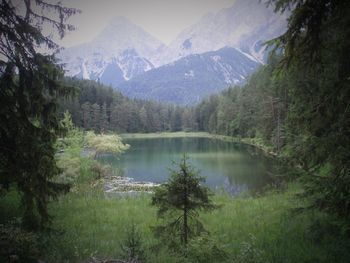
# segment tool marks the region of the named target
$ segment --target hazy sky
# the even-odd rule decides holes
[[[77,30],[70,33],[59,43],[67,47],[89,41],[97,35],[108,23],[113,17],[120,16],[124,16],[166,44],[173,40],[183,29],[198,21],[201,17],[209,12],[216,12],[223,8],[231,6],[235,0],[62,0],[62,4],[69,7],[75,7],[81,9],[82,13],[71,18],[69,22],[77,27]]]

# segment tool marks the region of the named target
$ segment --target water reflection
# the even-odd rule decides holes
[[[190,158],[190,162],[199,170],[201,175],[206,177],[206,184],[212,189],[218,191],[222,189],[230,194],[235,195],[247,190],[258,191],[262,189],[269,184],[274,183],[276,177],[275,175],[280,173],[280,165],[263,154],[256,148],[238,143],[226,142],[214,139],[204,138],[161,138],[157,139],[131,139],[124,141],[132,146],[123,156],[118,156],[106,154],[100,158],[101,162],[109,164],[122,170],[124,175],[133,178],[138,181],[148,181],[159,183],[166,181],[169,176],[169,168],[175,168],[172,163],[179,161],[183,153],[187,153]]]

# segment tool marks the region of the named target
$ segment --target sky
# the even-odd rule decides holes
[[[90,41],[106,26],[111,19],[117,16],[123,16],[142,28],[165,44],[169,44],[181,31],[195,23],[203,16],[210,12],[214,13],[224,8],[232,6],[235,0],[62,0],[62,5],[69,7],[74,7],[79,9],[83,12],[72,17],[67,21],[77,27],[76,30],[67,34],[65,38],[59,42],[63,47],[68,47]]]

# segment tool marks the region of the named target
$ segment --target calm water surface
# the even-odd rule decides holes
[[[257,191],[274,182],[278,167],[277,163],[264,155],[256,148],[238,143],[224,142],[220,140],[205,138],[156,138],[154,139],[129,139],[123,141],[131,145],[129,150],[120,156],[108,154],[103,155],[99,160],[105,164],[108,164],[117,169],[125,176],[134,178],[137,181],[148,181],[158,183],[166,181],[169,176],[169,168],[175,169],[179,168],[172,162],[178,163],[185,152],[190,159],[190,163],[200,171],[200,175],[206,177],[206,183],[213,191],[225,191],[234,195],[246,190]]]

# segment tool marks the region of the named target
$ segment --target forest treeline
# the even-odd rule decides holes
[[[67,110],[71,113],[73,121],[77,126],[87,130],[93,130],[97,132],[116,132],[120,133],[135,132],[189,131],[206,131],[212,133],[245,138],[261,138],[265,143],[280,149],[285,143],[284,125],[288,107],[287,84],[285,79],[277,80],[271,77],[272,73],[276,68],[280,58],[276,56],[271,58],[268,64],[260,68],[249,80],[244,86],[231,87],[219,94],[213,95],[194,106],[183,107],[175,105],[130,98],[124,96],[119,92],[94,81],[70,78],[66,80],[69,86],[77,87],[79,96],[61,101],[61,113]]]
[[[73,98],[61,100],[61,113],[67,110],[71,113],[74,124],[86,130],[93,130],[98,133],[110,131],[114,132],[123,133],[150,132],[191,130],[197,130],[194,118],[194,108],[190,107],[182,107],[168,104],[137,99],[131,99],[122,95],[121,93],[94,81],[77,79],[71,78],[66,80],[67,85],[74,87],[77,89],[79,95]]]

